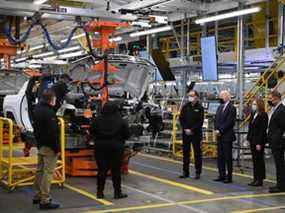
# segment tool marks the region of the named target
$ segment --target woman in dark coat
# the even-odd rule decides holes
[[[257,98],[252,104],[252,112],[250,118],[249,128],[247,136],[247,140],[249,141],[252,155],[254,175],[254,180],[250,183],[247,185],[254,186],[262,186],[266,175],[265,169],[264,154],[264,148],[266,143],[267,137],[268,116],[266,112],[265,113],[265,108],[264,103],[262,99]]]
[[[129,137],[129,127],[127,122],[123,120],[119,112],[118,106],[111,102],[109,102],[104,105],[102,112],[102,115],[98,116],[94,121],[92,125],[91,133],[95,139],[95,157],[98,169],[97,182],[97,198],[104,198],[104,193],[103,193],[108,170],[111,170],[112,174],[112,178],[114,190],[114,198],[118,199],[127,197],[127,195],[122,193],[121,188],[121,170],[123,158],[125,140]]]

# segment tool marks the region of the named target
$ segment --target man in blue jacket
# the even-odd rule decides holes
[[[214,181],[220,181],[226,183],[231,183],[232,181],[233,162],[232,157],[232,153],[233,143],[236,139],[234,131],[235,122],[236,118],[236,109],[231,102],[231,97],[228,91],[225,90],[220,92],[220,100],[221,104],[217,110],[215,120],[215,132],[217,136],[218,156],[218,160],[217,165],[218,163],[219,177]],[[226,172],[226,167],[227,169],[227,175]]]

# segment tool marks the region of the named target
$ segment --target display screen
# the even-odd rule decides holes
[[[206,81],[216,81],[218,80],[217,63],[217,57],[216,44],[216,40],[215,36],[211,36],[209,37],[205,37],[201,38],[201,43],[202,63],[202,72],[203,80]]]

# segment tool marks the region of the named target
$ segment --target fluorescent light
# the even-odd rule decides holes
[[[167,31],[172,30],[172,27],[170,26],[163,26],[165,27],[154,28],[149,30],[143,31],[132,33],[131,32],[130,37],[135,37],[151,34],[155,34],[155,33]]]
[[[58,51],[58,53],[62,53],[69,52],[81,49],[81,47],[79,46],[73,46],[75,47],[66,48]]]
[[[34,55],[33,58],[39,58],[47,56],[50,56],[54,54],[54,53],[52,50],[51,52],[41,53],[43,54]]]
[[[245,15],[259,12],[262,9],[259,7],[254,7],[252,8],[246,9],[235,11],[228,13],[217,15],[209,17],[198,19],[194,22],[197,24],[204,24],[204,23],[216,21],[225,19],[234,17],[241,16]]]
[[[122,37],[118,36],[119,37],[110,38],[109,41],[112,42],[118,42],[122,40]]]
[[[49,0],[34,0],[34,2],[33,3],[37,5],[40,5],[48,1]]]
[[[44,45],[39,45],[34,47],[33,47],[28,50],[31,51],[32,51],[44,48]]]
[[[130,24],[133,26],[137,26],[150,28],[151,26],[149,23],[141,21],[135,21]]]
[[[22,61],[26,61],[27,59],[27,57],[25,57],[21,58],[15,59],[15,63],[16,61],[17,63]]]
[[[59,56],[60,59],[66,59],[79,56],[83,55],[85,52],[83,51],[77,51],[79,52],[75,52],[62,55]]]

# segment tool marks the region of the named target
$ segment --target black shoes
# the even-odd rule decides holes
[[[259,181],[255,180],[253,181],[247,185],[257,187],[259,186],[263,186],[263,181]]]
[[[233,183],[232,178],[226,178],[223,182],[226,184],[232,183],[232,181]]]
[[[103,199],[104,197],[104,196],[103,192],[97,192],[97,198],[99,199]]]
[[[35,197],[32,201],[33,204],[40,204],[41,199],[40,201],[40,199],[35,199]],[[53,201],[51,200],[53,199],[49,199],[49,202]]]
[[[200,179],[200,174],[196,174],[195,178],[196,180]]]
[[[60,204],[50,202],[45,204],[40,203],[39,206],[40,209],[43,210],[49,210],[56,209],[60,207]]]
[[[285,192],[285,189],[280,189],[280,188],[276,186],[274,187],[270,187],[269,189],[269,193],[278,193]]]
[[[118,193],[114,195],[114,199],[121,199],[126,198],[129,196],[126,194],[122,193]]]
[[[220,182],[224,182],[225,180],[225,178],[219,177],[215,179],[212,181]]]
[[[184,175],[181,175],[178,177],[182,179],[189,178],[189,173],[188,175],[186,174],[182,174]]]
[[[232,180],[232,178],[228,178],[218,177],[219,178],[212,180],[218,182],[222,182],[226,184],[234,182]]]

